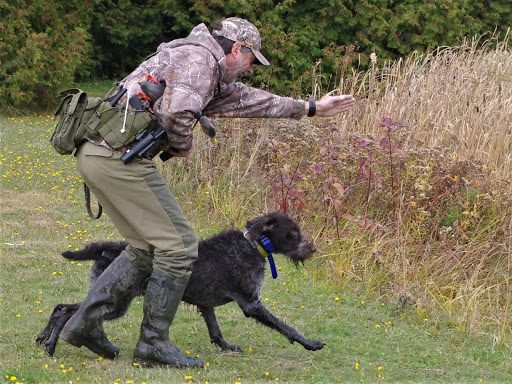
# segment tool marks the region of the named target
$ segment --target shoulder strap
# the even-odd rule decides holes
[[[84,183],[84,190],[86,206],[87,211],[90,218],[94,220],[100,218],[102,214],[102,207],[100,203],[98,201],[98,212],[96,215],[92,212],[90,198],[90,190],[86,183]]]
[[[66,113],[68,116],[74,113],[77,107],[80,100],[85,93],[85,92],[77,88],[73,88],[60,92],[58,97],[62,97],[63,99],[57,110],[54,115],[60,114],[65,104],[66,99],[72,94],[72,98],[69,104],[69,107]]]

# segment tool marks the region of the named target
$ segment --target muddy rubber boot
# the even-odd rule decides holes
[[[137,344],[134,354],[134,362],[143,367],[161,366],[188,367],[202,367],[204,364],[203,360],[198,358],[187,356],[179,351],[177,347],[169,341],[169,328],[173,320],[186,287],[187,281],[173,279],[160,276],[153,272],[149,280],[144,300],[144,316],[141,326],[140,338]]]
[[[118,301],[127,295],[133,289],[147,278],[149,272],[136,267],[129,259],[122,255],[115,259],[96,281],[92,286],[86,299],[77,312],[66,324],[59,335],[61,339],[79,348],[83,346],[102,357],[113,359],[119,354],[119,347],[108,340],[102,326],[103,318],[114,310]]]

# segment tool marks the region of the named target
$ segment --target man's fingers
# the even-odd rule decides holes
[[[322,99],[318,101],[317,106],[317,116],[332,116],[337,114],[348,110],[352,107],[356,100],[350,95],[341,95],[339,96],[329,96]]]

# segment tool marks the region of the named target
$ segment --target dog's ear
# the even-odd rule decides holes
[[[262,216],[247,222],[246,226],[249,235],[252,240],[257,240],[260,236],[265,234],[269,232],[277,222],[275,218],[267,216]]]

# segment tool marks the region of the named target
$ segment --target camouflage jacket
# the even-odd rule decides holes
[[[121,82],[120,86],[128,88],[130,96],[141,91],[138,83],[144,81],[149,74],[159,81],[165,81],[166,87],[163,96],[154,104],[154,111],[167,132],[167,138],[157,146],[159,151],[173,148],[184,151],[190,148],[193,140],[194,112],[201,112],[208,117],[249,117],[300,118],[304,113],[304,102],[290,98],[278,96],[262,90],[249,87],[241,83],[225,84],[221,82],[226,68],[226,56],[203,23],[194,28],[188,37],[161,44],[156,53],[145,61]]]

